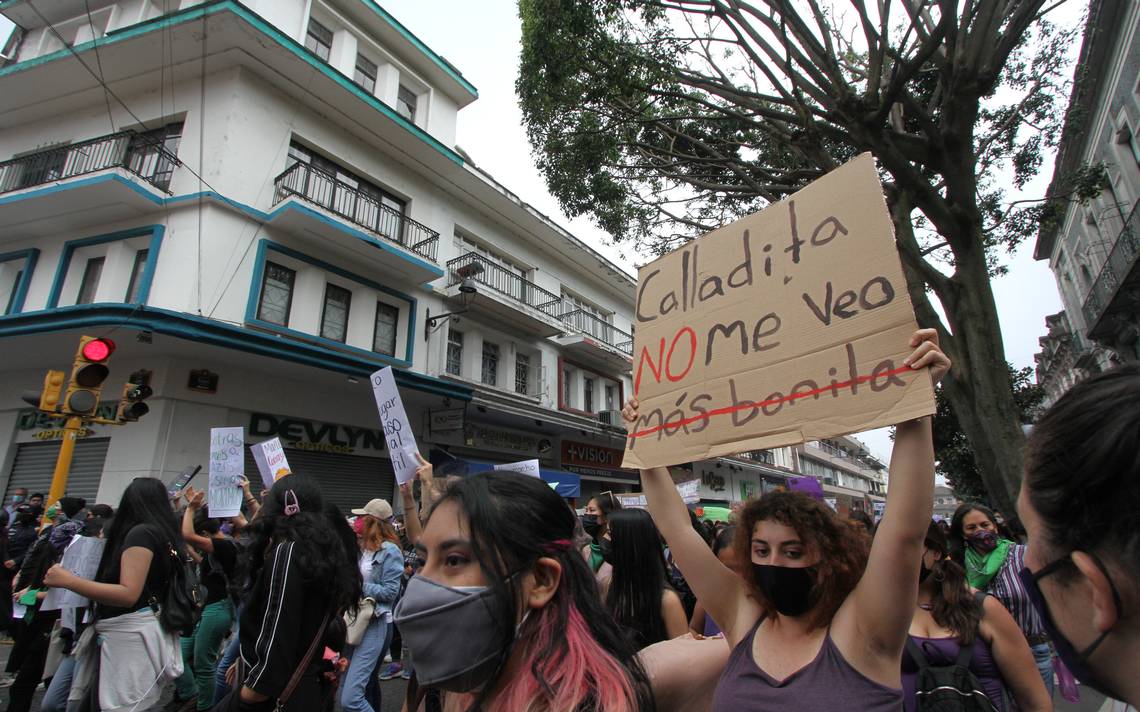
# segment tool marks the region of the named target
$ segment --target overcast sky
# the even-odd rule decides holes
[[[533,162],[513,88],[517,70],[521,34],[516,5],[510,0],[379,0],[384,7],[431,48],[448,59],[478,89],[480,98],[459,113],[457,142],[477,164],[531,204],[629,270],[635,268],[586,217],[570,220],[561,213],[556,200],[550,196]],[[1008,358],[1016,367],[1033,366],[1033,355],[1039,350],[1037,338],[1045,333],[1044,317],[1062,309],[1056,283],[1047,263],[1033,261],[1031,241],[1009,259],[1010,274],[995,281],[994,286]],[[1012,198],[1043,196],[1052,172],[1053,156],[1046,157],[1044,174]],[[888,458],[891,445],[885,429],[860,435],[880,458]],[[1072,25],[1080,21],[1083,5],[1080,0],[1072,0],[1053,14],[1054,21]],[[0,16],[0,37],[7,37],[12,24]]]

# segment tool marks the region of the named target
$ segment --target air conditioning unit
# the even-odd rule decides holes
[[[604,410],[596,413],[597,420],[603,424],[615,427],[623,427],[624,425],[620,410]]]

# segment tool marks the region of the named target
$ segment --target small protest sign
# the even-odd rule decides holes
[[[370,378],[389,454],[398,484],[403,484],[413,479],[418,466],[417,454],[418,450],[409,420],[402,402],[391,367],[386,367],[371,374]]]
[[[280,439],[276,437],[249,447],[266,488],[271,488],[276,480],[291,473],[287,458]]]
[[[63,568],[83,579],[94,580],[102,556],[105,540],[93,537],[77,536],[72,539],[59,563]],[[41,603],[41,610],[50,611],[66,608],[84,608],[88,603],[88,599],[67,589],[51,588]]]
[[[244,465],[244,432],[242,427],[220,427],[211,429],[209,473],[208,513],[211,518],[226,518],[235,516],[240,513],[243,491],[241,487]]]
[[[700,480],[692,480],[676,484],[675,486],[683,501],[687,504],[695,504],[700,502]],[[626,493],[622,494],[615,494],[614,497],[623,508],[632,508],[647,509],[647,502],[644,493]]]
[[[493,469],[501,471],[510,471],[530,476],[537,478],[541,478],[540,469],[540,462],[536,459],[531,459],[513,463],[501,464],[496,464]]]
[[[178,496],[181,492],[197,473],[202,469],[200,465],[186,467],[171,484],[168,488],[168,496],[172,499]]]
[[[640,403],[639,420],[629,428],[623,467],[641,468],[689,462],[746,451],[766,449],[893,424],[934,412],[933,386],[927,371],[916,372],[901,362],[911,352],[908,343],[917,326],[893,238],[893,229],[872,157],[866,153],[777,204],[707,234],[640,269],[635,317],[634,392]]]

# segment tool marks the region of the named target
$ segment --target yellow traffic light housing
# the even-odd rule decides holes
[[[64,371],[49,370],[45,375],[43,389],[39,391],[24,391],[23,400],[34,406],[42,412],[50,414],[57,414],[67,375]]]
[[[62,406],[62,412],[69,415],[90,416],[94,415],[98,407],[102,384],[109,374],[109,368],[106,363],[115,349],[114,341],[104,338],[82,336],[76,353],[70,379]]]

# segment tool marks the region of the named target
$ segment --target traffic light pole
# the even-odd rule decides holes
[[[68,416],[63,427],[64,433],[53,476],[47,503],[56,503],[65,493],[76,442],[84,426],[83,418],[79,416]],[[44,518],[41,524],[41,528],[50,525],[45,512]]]

